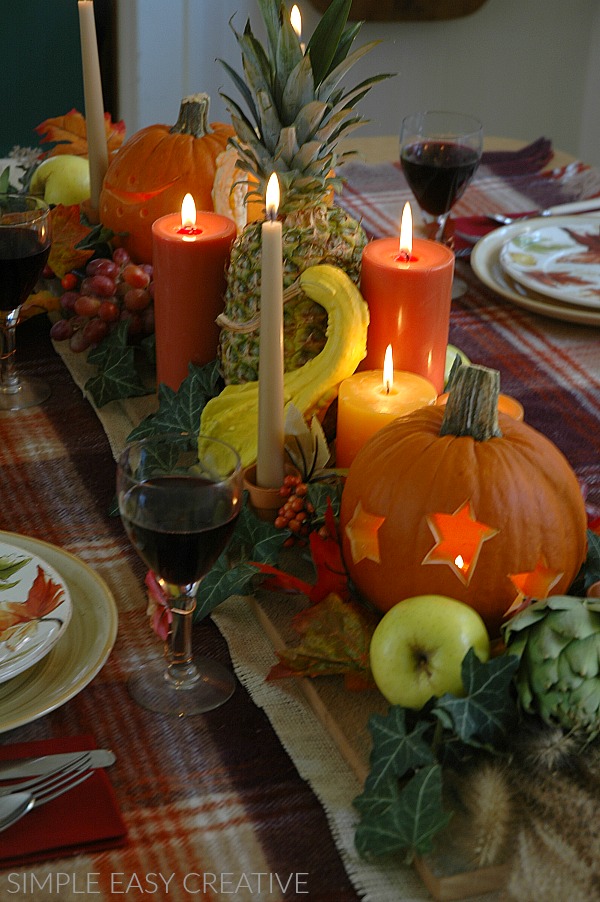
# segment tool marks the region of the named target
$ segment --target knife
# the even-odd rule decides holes
[[[48,773],[58,768],[67,765],[88,752],[90,760],[89,767],[93,769],[111,766],[117,758],[112,751],[103,749],[99,750],[83,750],[75,752],[54,754],[28,759],[14,759],[7,763],[0,764],[0,781],[18,779]]]

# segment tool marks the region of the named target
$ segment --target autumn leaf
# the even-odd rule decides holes
[[[52,312],[60,310],[60,297],[47,289],[43,289],[30,295],[21,308],[19,321],[21,322],[39,314]]]
[[[251,562],[265,575],[264,587],[268,589],[303,594],[313,603],[319,603],[333,592],[345,601],[352,598],[347,574],[342,558],[335,519],[330,502],[328,502],[325,514],[325,524],[327,528],[328,536],[323,538],[316,530],[311,532],[309,538],[310,551],[316,574],[315,583],[310,583],[268,564],[255,561]]]
[[[342,557],[340,545],[337,535],[337,526],[330,500],[328,500],[325,515],[325,525],[327,529],[327,537],[322,536],[317,530],[310,533],[309,544],[317,578],[309,593],[309,597],[312,602],[319,602],[330,593],[335,593],[345,600],[349,600],[351,595],[347,572]]]
[[[90,228],[81,222],[79,205],[66,206],[58,205],[51,210],[52,234],[52,242],[48,264],[57,277],[62,278],[71,270],[84,267],[88,260],[94,253],[93,249],[78,248],[77,245],[85,240],[90,232]]]
[[[40,136],[40,144],[55,142],[55,146],[44,155],[49,156],[68,154],[87,156],[88,152],[86,121],[82,114],[74,109],[62,116],[47,119],[34,129]],[[109,113],[104,113],[105,127],[109,155],[120,147],[125,137],[125,125],[123,121],[113,123]]]
[[[291,676],[313,677],[336,674],[344,675],[348,685],[356,689],[358,676],[363,688],[373,685],[370,674],[369,659],[370,640],[377,621],[354,603],[344,601],[338,596],[332,593],[319,603],[304,610],[293,619],[293,626],[303,639],[295,648],[277,652],[280,662],[272,668],[267,679],[273,680]]]
[[[4,639],[5,631],[10,630],[14,625],[28,620],[27,612],[24,609],[24,604],[21,602],[4,602],[0,604],[0,640]]]
[[[37,570],[37,574],[29,591],[27,599],[24,603],[27,613],[28,619],[42,618],[54,610],[61,604],[64,598],[64,591],[62,586],[56,584],[51,578],[47,577],[42,568],[38,565]]]

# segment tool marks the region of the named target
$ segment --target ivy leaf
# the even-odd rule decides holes
[[[194,612],[194,621],[198,621],[206,617],[220,604],[232,595],[243,595],[249,593],[251,583],[257,572],[256,568],[246,562],[230,568],[228,554],[224,553],[201,582],[197,595],[197,606]]]
[[[588,550],[584,566],[585,570],[584,581],[584,589],[586,590],[594,583],[600,580],[600,536],[591,530],[587,530]]]
[[[270,564],[277,561],[287,536],[285,532],[276,528],[270,523],[259,519],[251,509],[246,500],[239,518],[231,545],[231,553],[235,554],[236,550],[242,553],[246,558],[256,562]]]
[[[294,618],[293,626],[304,639],[297,647],[277,652],[279,663],[272,668],[267,679],[271,680],[292,676],[303,676],[314,677],[322,675],[341,674],[348,677],[349,684],[353,686],[358,676],[363,687],[371,684],[369,660],[369,648],[376,621],[365,614],[356,604],[345,602],[335,594],[331,594],[321,602],[306,609]]]
[[[339,516],[343,486],[343,482],[339,480],[335,482],[325,482],[317,481],[308,483],[308,490],[307,494],[308,500],[314,508],[314,519],[318,522],[325,521],[327,509],[331,508],[335,517]]]
[[[177,392],[162,383],[158,389],[159,409],[144,419],[128,436],[128,442],[160,433],[171,432],[187,432],[193,435],[198,435],[202,410],[209,399],[220,393],[221,379],[216,360],[201,367],[190,364],[187,377],[183,381]]]
[[[462,699],[447,693],[439,699],[433,707],[432,712],[446,728],[452,729],[463,742],[476,747],[501,743],[515,721],[517,711],[512,690],[512,680],[519,663],[515,655],[501,655],[485,663],[481,663],[471,648],[467,653],[462,664],[462,678],[466,696]]]
[[[234,594],[248,594],[259,571],[248,556],[255,560],[276,561],[286,536],[270,524],[262,521],[249,509],[249,505],[245,503],[238,519],[234,534],[228,548],[201,582],[197,595],[197,607],[194,613],[194,620],[202,619],[222,602]],[[230,561],[237,558],[238,562],[232,568]]]
[[[124,320],[105,340],[88,354],[88,362],[99,367],[99,373],[86,381],[85,388],[98,408],[113,400],[149,394],[149,388],[145,386],[135,368],[135,349],[127,344],[128,323]]]
[[[396,779],[389,778],[385,796],[387,803],[385,808],[378,809],[376,805],[369,805],[368,798],[362,802],[363,816],[356,830],[355,841],[357,851],[364,857],[386,855],[403,851],[411,858],[413,853],[424,854],[430,851],[435,835],[448,824],[451,816],[444,811],[442,803],[442,770],[440,764],[433,764],[418,771],[400,791]]]
[[[405,708],[396,705],[390,707],[387,716],[373,714],[369,721],[369,728],[373,738],[373,745],[370,761],[371,769],[364,786],[370,791],[376,791],[391,775],[400,778],[410,771],[436,762],[430,746],[422,738],[432,725],[425,721],[419,722],[411,733],[407,733]]]

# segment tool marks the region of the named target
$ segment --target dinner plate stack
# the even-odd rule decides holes
[[[0,531],[0,734],[37,719],[64,704],[82,690],[102,669],[115,642],[118,622],[117,607],[105,582],[80,559],[51,544],[21,535]]]
[[[487,235],[476,244],[471,255],[472,267],[481,280],[491,288],[519,306],[553,318],[581,324],[600,325],[600,213],[595,214],[545,217],[530,219],[497,229]]]

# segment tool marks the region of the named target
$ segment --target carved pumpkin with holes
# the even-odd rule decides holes
[[[479,612],[492,636],[496,636],[507,610],[527,596],[542,598],[550,594],[565,594],[579,570],[586,556],[586,514],[578,481],[568,462],[554,444],[536,430],[497,411],[498,373],[481,367],[461,367],[446,408],[427,407],[396,420],[372,437],[353,461],[343,490],[340,523],[343,555],[349,574],[361,594],[384,612],[407,597],[435,593],[466,602]]]
[[[187,192],[192,193],[197,210],[213,211],[212,191],[217,159],[234,133],[232,126],[219,123],[208,126],[209,98],[205,93],[183,98],[177,123],[173,126],[155,124],[142,129],[125,142],[112,160],[106,173],[100,198],[100,221],[118,235],[117,240],[137,263],[152,263],[152,224],[158,217],[180,211],[182,199]]]

